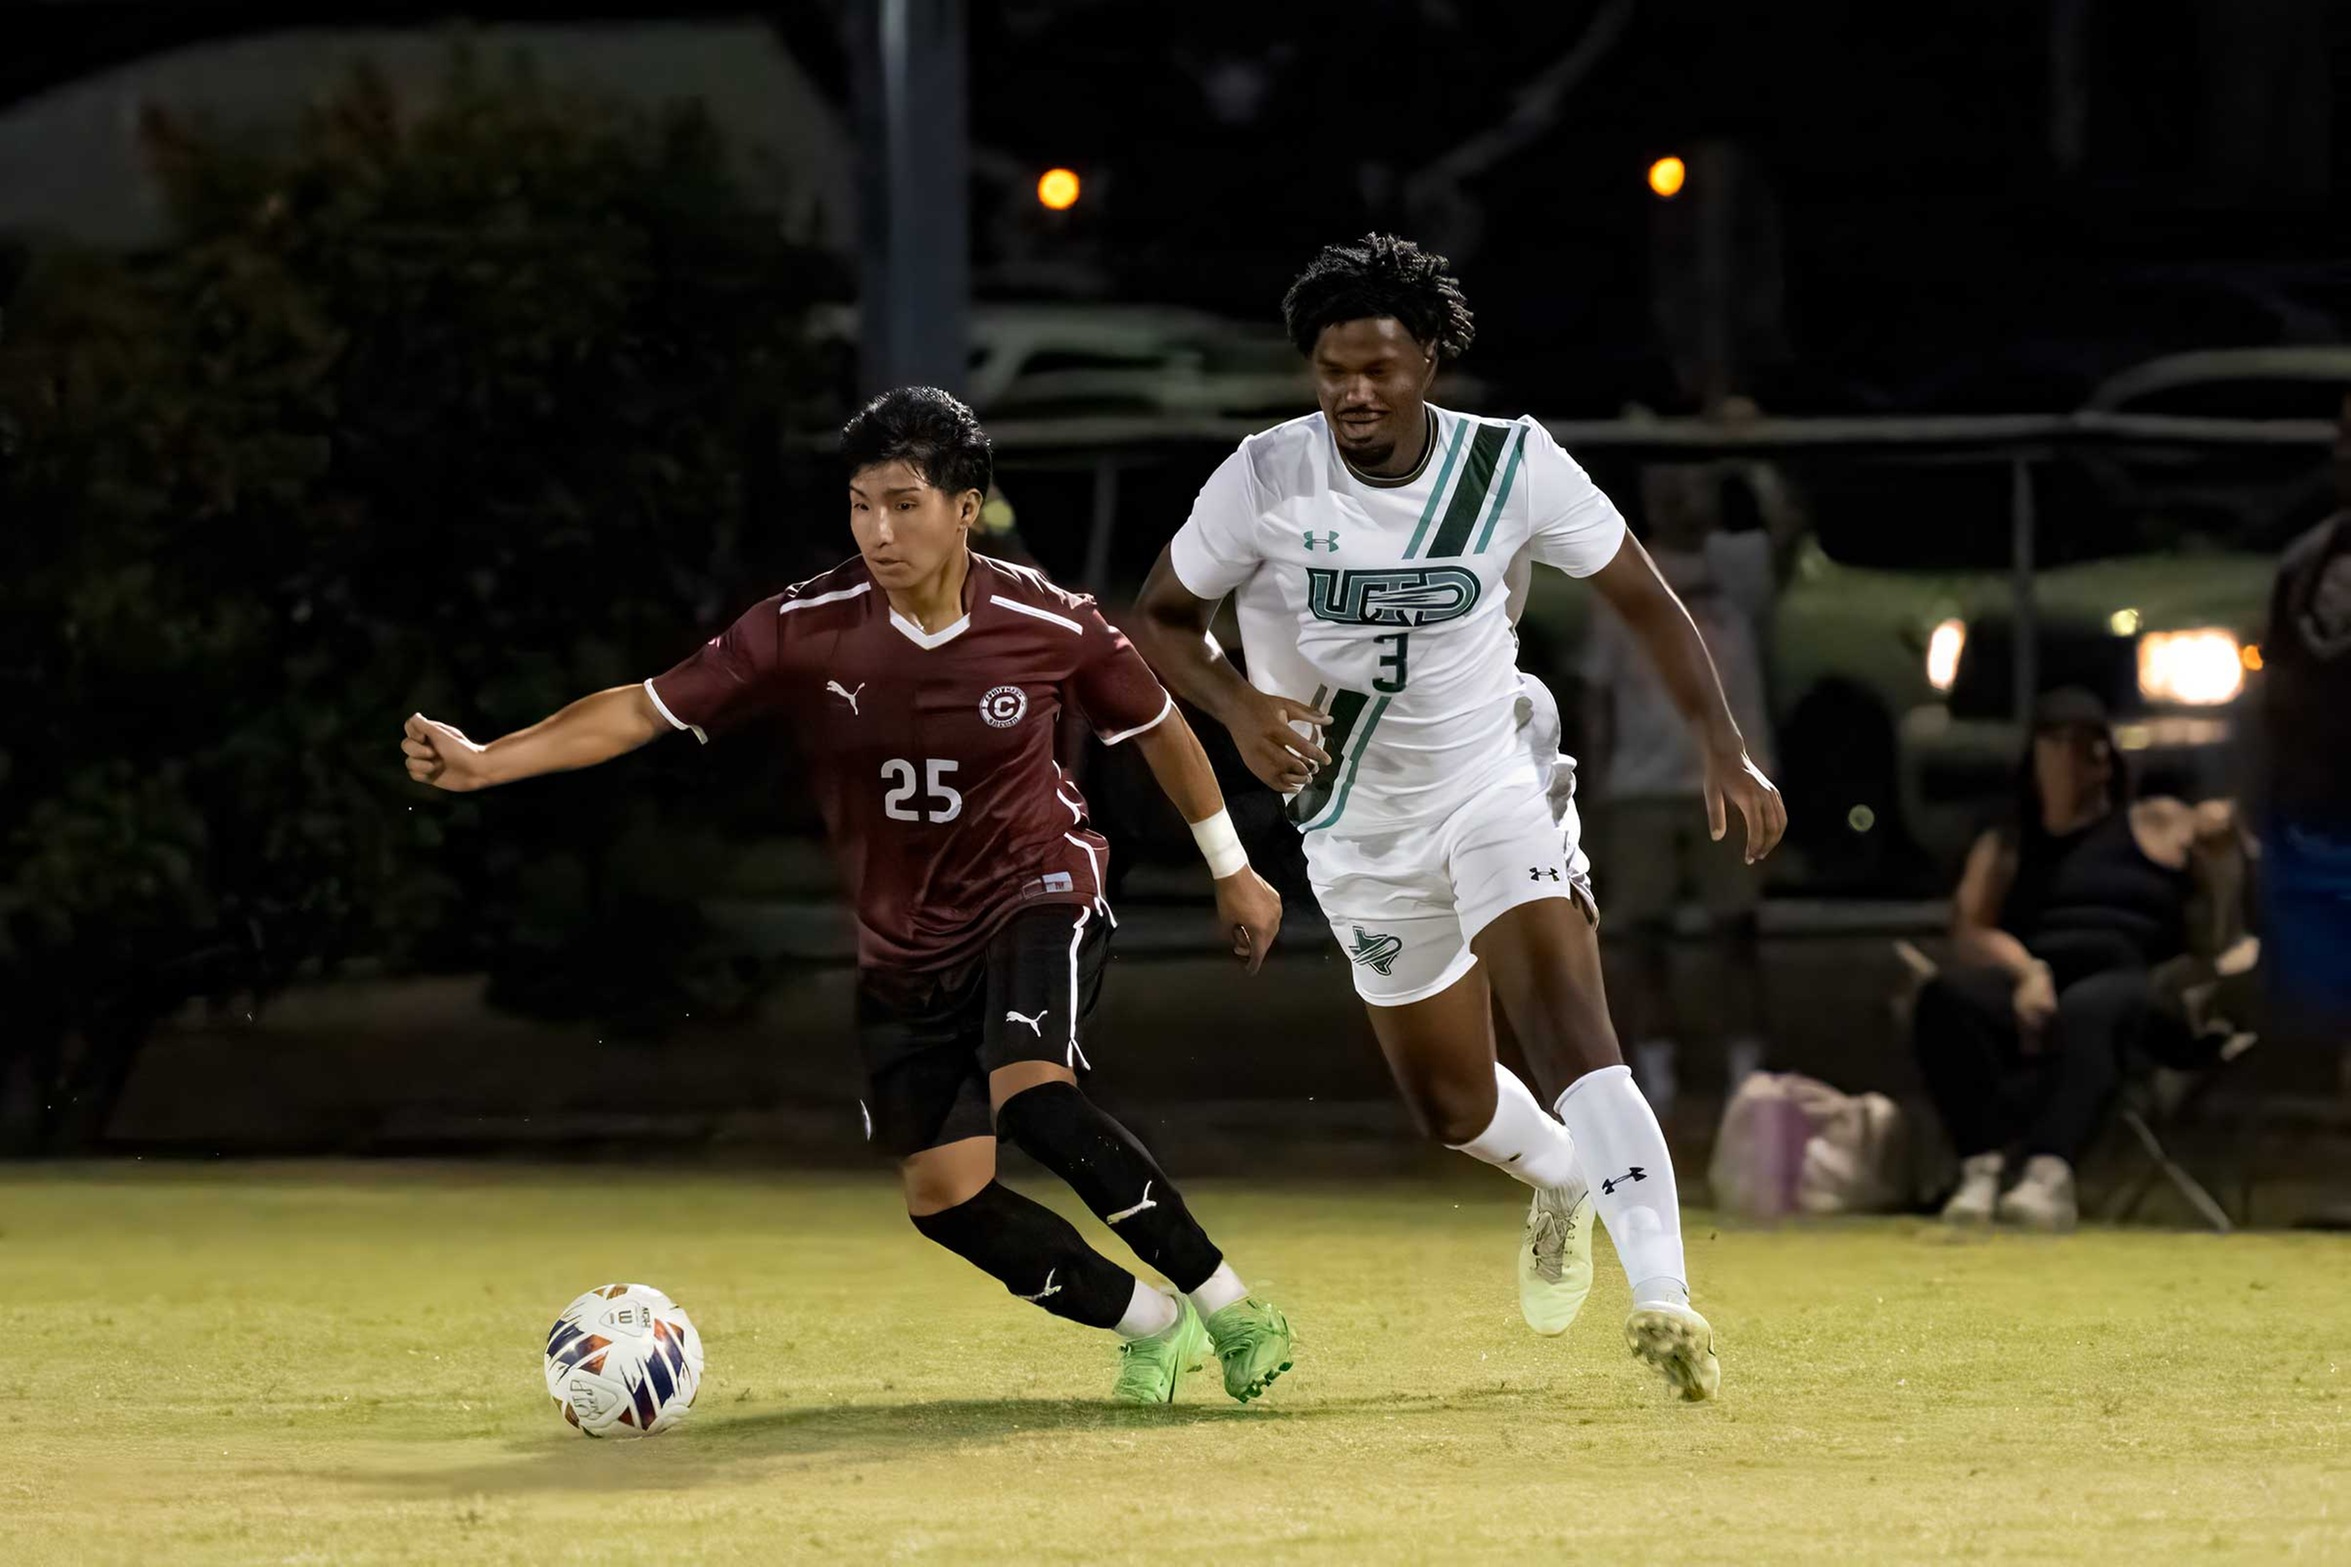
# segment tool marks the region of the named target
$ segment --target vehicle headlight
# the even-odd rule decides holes
[[[1938,692],[1948,693],[1954,685],[1966,638],[1965,622],[1957,618],[1941,620],[1933,629],[1928,640],[1926,655],[1926,675],[1931,686]]]
[[[2222,628],[2207,627],[2188,630],[2144,633],[2138,643],[2138,675],[2141,694],[2148,701],[2200,706],[2219,705],[2233,700],[2243,688],[2245,671],[2241,645],[2234,634]]]

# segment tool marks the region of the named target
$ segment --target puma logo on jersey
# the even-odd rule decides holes
[[[1023,1015],[1016,1011],[1008,1010],[1005,1016],[1007,1022],[1018,1022],[1030,1027],[1033,1033],[1041,1039],[1041,1021],[1049,1013],[1049,1009],[1042,1009],[1033,1017]]]
[[[837,681],[827,681],[827,693],[838,695],[849,704],[853,715],[860,716],[858,702],[865,683],[861,683],[854,691],[846,688]]]
[[[1462,617],[1476,605],[1481,591],[1478,576],[1466,568],[1446,566],[1381,569],[1309,568],[1309,606],[1314,617],[1332,623],[1412,627],[1434,625]]]
[[[1384,976],[1391,976],[1394,962],[1402,954],[1403,944],[1400,938],[1388,933],[1366,933],[1360,925],[1354,927],[1355,940],[1348,950],[1351,960]]]
[[[1147,1181],[1139,1201],[1132,1206],[1105,1216],[1105,1223],[1115,1224],[1158,1206],[1148,1195],[1152,1184]]]
[[[1303,530],[1304,549],[1310,552],[1319,549],[1335,552],[1338,547],[1338,536],[1335,530],[1326,530],[1319,533],[1314,530]]]
[[[1032,1295],[1016,1295],[1017,1298],[1034,1303],[1040,1302],[1052,1295],[1060,1292],[1060,1287],[1053,1282],[1058,1269],[1049,1269],[1048,1277],[1040,1291]]]

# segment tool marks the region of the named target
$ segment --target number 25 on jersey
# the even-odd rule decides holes
[[[910,805],[918,790],[916,763],[906,759],[889,759],[882,764],[880,772],[882,780],[893,785],[884,795],[884,814],[891,819],[905,821],[927,821],[934,824],[950,822],[960,814],[964,797],[945,781],[957,768],[956,760],[932,758],[923,762],[923,799],[919,809]]]

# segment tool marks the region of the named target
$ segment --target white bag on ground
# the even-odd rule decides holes
[[[1882,1093],[1851,1095],[1800,1074],[1756,1072],[1745,1078],[1725,1111],[1708,1172],[1716,1207],[1751,1218],[1776,1218],[1794,1212],[1816,1215],[1889,1211],[1906,1207],[1913,1201],[1909,1142],[1900,1108]]]

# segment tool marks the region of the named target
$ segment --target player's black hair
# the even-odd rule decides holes
[[[924,386],[897,388],[870,401],[846,422],[841,433],[842,454],[852,474],[880,464],[903,460],[933,486],[952,496],[975,490],[985,495],[992,481],[992,445],[970,407],[942,389]]]
[[[1310,355],[1322,330],[1333,323],[1392,316],[1419,342],[1432,346],[1441,359],[1455,359],[1469,348],[1475,335],[1474,319],[1446,258],[1423,250],[1411,241],[1373,232],[1354,242],[1326,246],[1289,288],[1282,305],[1288,335],[1301,354]]]

